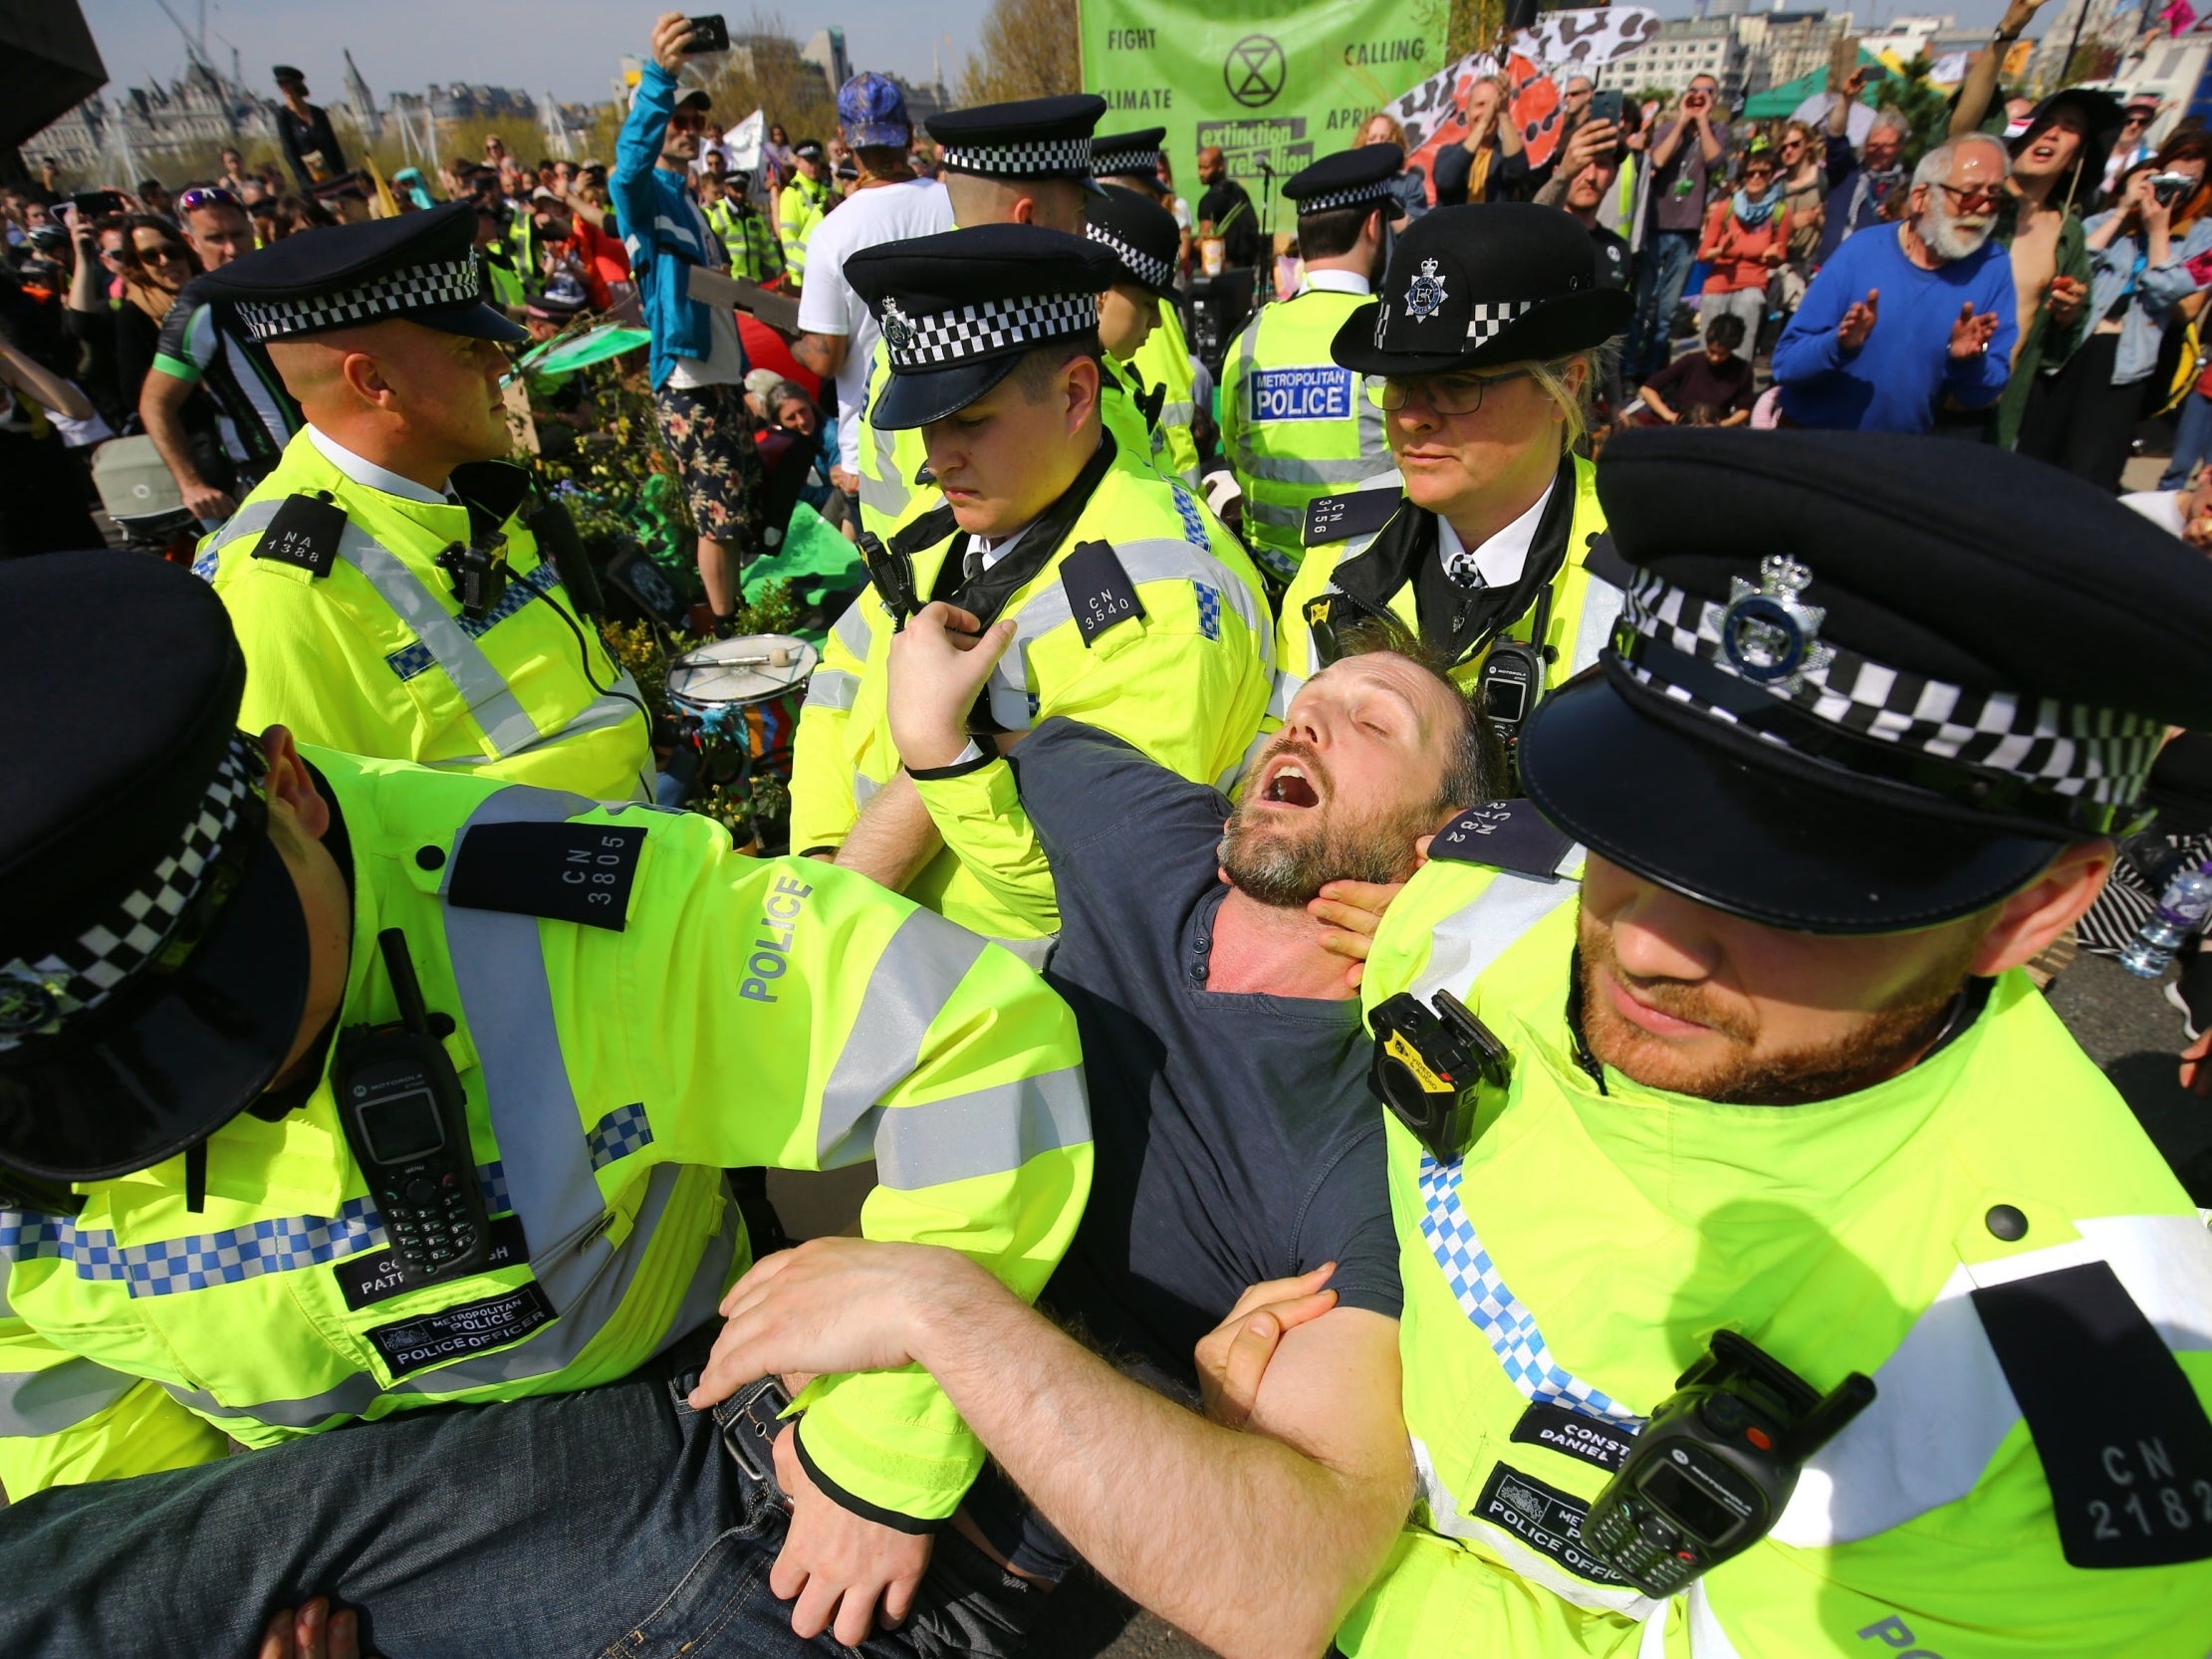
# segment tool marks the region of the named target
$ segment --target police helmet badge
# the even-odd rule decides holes
[[[1439,274],[1439,261],[1433,257],[1422,260],[1419,273],[1409,284],[1405,300],[1406,315],[1417,321],[1423,321],[1437,314],[1441,309],[1445,293],[1445,278]]]
[[[18,969],[0,975],[0,1039],[14,1039],[39,1034],[50,1034],[59,1027],[60,1005],[54,986],[33,973]]]
[[[1812,579],[1810,568],[1788,555],[1770,555],[1761,562],[1759,587],[1739,577],[1732,580],[1730,601],[1719,619],[1719,642],[1728,661],[1744,678],[1791,693],[1801,688],[1805,674],[1825,669],[1834,657],[1831,647],[1818,642],[1818,631],[1826,615],[1825,607],[1808,605],[1800,597]]]
[[[903,353],[912,345],[915,335],[913,324],[900,308],[896,300],[885,298],[880,331],[890,351]]]

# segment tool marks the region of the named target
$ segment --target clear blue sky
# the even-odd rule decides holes
[[[604,101],[620,56],[641,51],[658,3],[623,0],[206,0],[209,55],[226,70],[235,44],[247,83],[266,87],[268,66],[283,61],[303,68],[320,102],[342,96],[342,49],[348,47],[379,101],[389,90],[460,81],[518,87],[535,95],[549,89],[563,101]],[[855,68],[872,68],[926,80],[933,48],[941,51],[947,81],[955,82],[988,0],[809,0],[782,13],[787,30],[803,37],[826,21],[843,25]],[[176,76],[185,62],[180,36],[156,0],[81,0],[116,89]],[[1939,0],[1923,7],[1904,0],[1858,1],[1859,27],[1902,13],[1950,13],[1964,25],[1994,25],[2005,0]],[[198,25],[199,0],[167,0],[189,27]],[[1662,15],[1687,15],[1690,0],[1654,0]],[[752,14],[732,8],[726,14],[735,30]],[[702,11],[716,0],[689,0]],[[1834,10],[1852,0],[1828,0]]]

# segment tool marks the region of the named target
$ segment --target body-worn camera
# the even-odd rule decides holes
[[[1851,1372],[1827,1396],[1733,1330],[1716,1332],[1708,1352],[1679,1377],[1676,1392],[1658,1407],[1613,1478],[1591,1507],[1581,1529],[1584,1543],[1651,1597],[1670,1597],[1714,1566],[1741,1553],[1769,1533],[1790,1500],[1804,1462],[1873,1400],[1876,1386],[1863,1373]]]
[[[1440,1162],[1458,1157],[1471,1139],[1479,1091],[1485,1085],[1502,1089],[1511,1079],[1512,1053],[1475,1015],[1447,992],[1437,991],[1432,1009],[1406,991],[1393,995],[1375,1008],[1369,1019],[1374,1041],[1368,1087]]]

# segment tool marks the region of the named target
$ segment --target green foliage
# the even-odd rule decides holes
[[[1082,88],[1079,15],[1076,0],[993,0],[980,28],[979,51],[968,54],[957,95],[963,105],[1001,102],[1079,92]]]
[[[1947,134],[1949,115],[1948,96],[1928,82],[1932,62],[1923,53],[1907,63],[1903,77],[1892,75],[1876,84],[1876,109],[1894,109],[1907,120],[1911,136],[1904,159],[1907,166],[1913,165],[1926,150],[1943,141]]]

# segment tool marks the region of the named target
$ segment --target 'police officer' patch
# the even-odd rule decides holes
[[[460,840],[445,896],[447,904],[562,920],[618,931],[624,930],[630,889],[647,832],[643,828],[592,823],[483,824],[467,830]]]
[[[1304,546],[1313,547],[1378,531],[1395,515],[1403,497],[1386,489],[1370,489],[1317,497],[1309,503],[1303,534]]]
[[[1587,1517],[1590,1503],[1501,1463],[1495,1464],[1473,1512],[1473,1518],[1501,1528],[1580,1578],[1605,1585],[1627,1587],[1629,1581],[1592,1551],[1583,1541],[1581,1528]]]
[[[394,1378],[519,1340],[555,1318],[554,1310],[542,1288],[534,1281],[483,1300],[365,1330]]]
[[[1110,544],[1095,540],[1077,545],[1062,562],[1060,573],[1066,596],[1087,648],[1111,627],[1146,614],[1132,584]]]
[[[1545,880],[1556,879],[1560,861],[1574,844],[1571,836],[1557,830],[1524,798],[1491,803],[1466,811],[1434,835],[1427,856],[1487,865],[1518,875]]]
[[[2031,1432],[2051,1492],[2065,1559],[2078,1569],[2167,1565],[2212,1558],[2212,1423],[2179,1362],[2106,1262],[2098,1261],[1972,1291],[1975,1309]]]
[[[348,523],[347,513],[334,502],[314,495],[293,494],[282,504],[251,553],[252,559],[272,561],[305,570],[318,579],[327,578],[335,567],[340,543]]]

